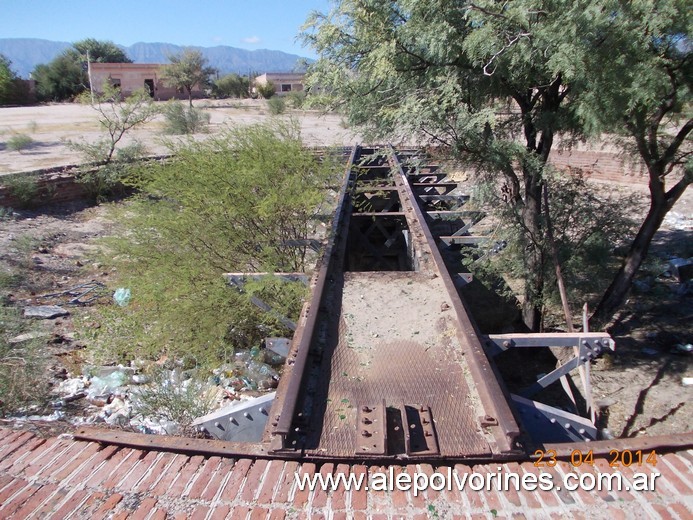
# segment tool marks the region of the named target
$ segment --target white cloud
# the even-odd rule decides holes
[[[259,37],[255,36],[250,36],[252,37],[247,37],[242,39],[242,42],[248,44],[257,44],[261,42],[261,40]]]

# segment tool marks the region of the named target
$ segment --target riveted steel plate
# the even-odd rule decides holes
[[[338,334],[324,338],[333,345],[325,345],[320,384],[313,399],[324,404],[324,414],[316,413],[310,419],[310,427],[304,430],[301,444],[308,454],[338,457],[352,457],[359,454],[359,406],[363,403],[385,403],[386,407],[400,408],[403,403],[426,403],[437,433],[438,449],[426,450],[421,455],[440,451],[440,456],[481,457],[490,455],[489,435],[479,423],[478,417],[483,415],[478,396],[471,386],[469,373],[455,332],[457,324],[448,297],[439,279],[426,274],[414,272],[349,272],[344,274],[341,310],[332,317],[339,322]]]

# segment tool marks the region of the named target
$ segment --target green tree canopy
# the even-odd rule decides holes
[[[231,73],[233,74],[228,74],[214,81],[213,89],[216,96],[223,98],[228,97],[245,98],[249,96],[249,87],[250,83],[248,77],[237,75],[239,74]]]
[[[308,82],[333,92],[350,122],[365,128],[369,138],[411,138],[442,145],[477,165],[481,172],[501,177],[524,244],[525,283],[523,317],[530,329],[539,328],[544,287],[543,270],[542,181],[545,165],[558,132],[580,134],[582,129],[573,110],[583,90],[584,55],[596,39],[595,31],[608,23],[608,16],[594,9],[591,1],[553,2],[539,9],[531,0],[500,4],[490,1],[467,3],[433,1],[378,1],[344,0],[328,15],[314,14],[307,24],[305,37],[320,54]]]
[[[40,99],[55,101],[60,101],[72,98],[90,87],[87,71],[87,51],[89,55],[89,62],[129,63],[131,61],[120,48],[110,41],[101,41],[91,38],[76,42],[48,64],[38,65],[33,72],[33,76],[37,83],[37,93]]]
[[[16,74],[11,70],[11,62],[8,58],[1,54],[0,55],[0,104],[6,104],[13,90],[13,82],[16,78]]]
[[[488,0],[469,2],[430,0],[344,0],[337,2],[329,14],[313,13],[304,28],[303,38],[318,52],[319,60],[312,65],[308,83],[333,94],[334,105],[346,115],[350,123],[361,127],[368,138],[413,139],[443,146],[478,167],[478,171],[499,180],[518,230],[525,270],[523,317],[529,328],[538,329],[545,284],[543,265],[547,262],[545,228],[546,204],[542,204],[546,166],[556,139],[584,138],[600,128],[613,128],[602,107],[594,102],[597,95],[617,112],[621,68],[630,66],[634,59],[658,59],[650,53],[621,52],[622,42],[641,14],[617,1],[578,0],[539,3],[529,0],[500,3]],[[685,3],[673,1],[665,2],[639,2],[646,5],[663,4],[668,17],[680,15]],[[645,39],[651,43],[662,38],[663,27],[653,24]],[[613,60],[625,62],[621,67],[610,67]]]
[[[625,149],[644,162],[649,179],[650,203],[649,209],[616,275],[604,294],[593,316],[599,322],[607,322],[625,299],[634,277],[646,256],[651,242],[667,213],[680,198],[693,180],[693,146],[689,137],[693,127],[691,96],[693,81],[693,57],[690,4],[680,0],[662,1],[642,1],[617,3],[612,12],[612,23],[601,44],[588,57],[590,89],[584,100],[588,108],[586,122],[598,125],[598,129],[614,132],[626,138],[622,143]]]
[[[203,87],[209,85],[210,80],[210,76],[216,73],[216,69],[208,66],[208,61],[199,50],[186,49],[179,54],[169,57],[170,64],[164,66],[162,72],[162,77],[164,81],[168,86],[186,91],[188,95],[190,105],[192,108],[192,92],[195,86]]]
[[[36,67],[32,75],[36,82],[37,94],[40,100],[53,101],[61,101],[72,98],[87,88],[86,73],[83,71],[80,63],[65,55],[60,55],[48,64],[41,64]]]
[[[73,43],[71,48],[66,51],[66,54],[73,57],[78,61],[87,62],[87,53],[90,62],[107,63],[132,63],[132,60],[126,55],[124,51],[111,41],[102,41],[91,38],[89,38]]]

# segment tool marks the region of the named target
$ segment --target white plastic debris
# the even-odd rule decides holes
[[[127,306],[131,298],[131,292],[129,288],[118,288],[114,293],[113,298],[114,302],[118,305],[122,307]]]

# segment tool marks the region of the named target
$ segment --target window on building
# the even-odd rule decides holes
[[[121,87],[121,79],[117,78],[112,78],[111,81],[113,87],[117,89],[120,89]]]
[[[281,92],[291,92],[292,88],[291,89],[291,84],[281,84]]]

